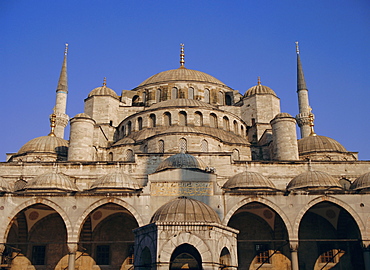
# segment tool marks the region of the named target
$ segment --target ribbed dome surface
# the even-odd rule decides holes
[[[71,181],[70,177],[64,174],[60,173],[45,173],[43,174],[38,176],[31,180],[25,185],[24,189],[27,190],[50,190],[71,191],[78,191],[76,184]]]
[[[244,97],[249,97],[257,94],[261,95],[265,95],[267,94],[276,96],[276,93],[270,88],[266,86],[259,84],[257,85],[252,87],[248,89],[244,95]]]
[[[288,190],[292,190],[310,188],[342,188],[339,182],[335,178],[328,174],[324,172],[316,171],[308,171],[297,176],[290,181],[287,187]]]
[[[300,154],[306,153],[309,152],[327,152],[325,151],[332,152],[332,151],[339,152],[347,152],[347,151],[340,143],[335,140],[328,137],[316,135],[317,136],[309,136],[298,140],[298,150]]]
[[[59,154],[57,155],[67,156],[68,148],[68,141],[65,140],[61,138],[54,136],[42,136],[33,139],[28,142],[23,146],[21,148],[18,152],[17,154],[21,154],[31,152],[49,152]]]
[[[194,169],[205,170],[205,166],[202,161],[199,160],[195,157],[189,154],[181,153],[174,155],[166,159],[160,163],[156,170],[156,172],[162,171],[168,169],[174,169],[178,168],[189,169]]]
[[[2,178],[0,176],[0,192],[7,192],[11,191],[10,185],[9,185],[7,181],[6,181]]]
[[[288,113],[287,113],[281,112],[283,113],[278,113],[274,118],[274,119],[289,118],[294,118]]]
[[[370,172],[366,173],[357,178],[352,184],[351,187],[351,189],[356,190],[358,190],[370,188]]]
[[[150,108],[151,109],[161,108],[170,107],[194,107],[214,109],[215,108],[213,105],[197,100],[192,99],[188,99],[178,98],[180,99],[176,99],[168,100],[153,104]]]
[[[135,179],[134,179],[130,176],[124,173],[120,172],[115,172],[103,176],[97,179],[93,184],[90,189],[126,189],[137,190],[141,188],[138,184]]]
[[[110,88],[109,88],[105,86],[101,86],[94,89],[89,93],[88,97],[97,96],[111,96],[117,99],[119,98],[115,91]]]
[[[266,178],[262,175],[256,172],[243,172],[238,174],[237,174],[232,177],[224,184],[223,188],[230,189],[267,189],[276,189],[275,185],[268,179]]]
[[[210,75],[200,71],[183,68],[179,68],[177,69],[169,70],[161,72],[150,77],[143,82],[137,87],[141,87],[146,85],[176,81],[185,81],[200,82],[211,83],[220,85],[225,86],[224,83]]]
[[[169,202],[162,206],[156,211],[151,220],[151,223],[158,222],[182,222],[217,223],[221,223],[219,218],[216,212],[211,208],[207,205],[202,202],[192,199],[184,197],[180,197],[176,199]]]

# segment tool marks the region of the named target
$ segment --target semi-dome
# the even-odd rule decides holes
[[[179,81],[200,82],[209,83],[219,85],[225,87],[226,85],[222,82],[214,77],[210,75],[200,71],[183,68],[177,68],[179,69],[174,69],[161,72],[154,75],[150,77],[141,83],[137,88],[142,88],[140,87],[161,83],[165,83],[175,81]]]
[[[351,187],[351,189],[356,190],[369,189],[370,187],[370,172],[366,173],[357,178],[352,184]]]
[[[340,153],[347,152],[347,150],[340,143],[333,139],[328,137],[316,135],[314,136],[309,136],[298,140],[298,148],[299,154],[303,154],[311,152],[342,152]]]
[[[249,97],[255,95],[272,95],[276,97],[277,96],[275,92],[270,88],[259,83],[258,84],[248,89],[244,95],[244,97]]]
[[[117,99],[119,98],[115,91],[110,88],[107,87],[104,82],[103,86],[99,87],[98,87],[94,89],[89,93],[88,97],[97,96],[111,96]]]
[[[180,153],[172,156],[166,159],[160,163],[156,170],[156,172],[162,171],[168,169],[175,169],[179,168],[186,169],[192,169],[205,170],[206,167],[203,162],[198,159],[195,157],[189,154],[184,153]]]
[[[54,153],[58,155],[58,156],[62,156],[66,157],[68,152],[68,141],[58,137],[54,136],[40,136],[42,137],[38,137],[31,140],[21,147],[17,154],[21,154],[34,152],[49,153]]]
[[[215,109],[215,106],[211,105],[212,104],[206,103],[198,100],[190,99],[180,98],[178,99],[174,99],[168,100],[153,104],[150,108],[151,109],[163,108],[170,107],[195,107],[204,108]]]
[[[167,203],[159,208],[154,214],[151,219],[150,223],[159,222],[169,222],[167,223],[177,222],[216,223],[221,223],[219,218],[216,212],[210,207],[204,203],[200,201],[185,197],[180,197]]]
[[[335,178],[328,174],[324,172],[318,171],[307,171],[293,178],[289,183],[287,187],[287,190],[292,191],[290,190],[307,189],[328,189],[332,188],[337,189],[342,189],[342,188],[339,182]]]
[[[276,188],[274,184],[268,179],[266,178],[262,175],[256,172],[250,172],[246,171],[235,175],[228,180],[223,186],[223,188],[228,189],[244,189],[242,190],[251,189],[268,189],[275,190]]]
[[[24,190],[29,191],[36,191],[34,190],[41,191],[50,191],[69,192],[78,191],[78,189],[76,185],[70,178],[70,177],[62,173],[45,173],[38,176],[37,176],[31,180],[24,186]]]
[[[140,189],[140,187],[135,179],[134,180],[131,176],[121,172],[115,172],[103,176],[97,179],[92,185],[90,189],[107,189],[120,190],[125,189],[136,190]]]

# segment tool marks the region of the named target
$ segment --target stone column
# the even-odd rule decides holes
[[[67,244],[69,252],[68,257],[68,270],[75,270],[75,266],[76,254],[78,247],[79,246],[75,243],[69,243]]]
[[[299,270],[298,257],[298,241],[292,241],[290,242],[291,256],[291,264],[292,270]]]
[[[364,258],[365,270],[370,270],[370,241],[363,241],[363,254]]]

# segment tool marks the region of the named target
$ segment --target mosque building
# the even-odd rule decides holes
[[[297,88],[299,111],[295,117],[280,111],[280,100],[276,92],[259,81],[243,95],[209,74],[185,67],[184,48],[181,44],[180,67],[154,74],[132,90],[122,90],[119,94],[108,86],[105,78],[101,86],[86,94],[83,112],[70,119],[66,113],[68,89],[67,70],[67,45],[57,87],[55,107],[50,117],[51,129],[48,135],[32,139],[21,147],[17,153],[7,154],[7,161],[0,164],[0,269],[26,270],[105,270],[152,269],[165,270],[267,269],[271,270],[300,269],[370,269],[370,161],[359,161],[356,152],[350,152],[336,140],[315,133],[313,116],[297,42]],[[64,139],[65,127],[70,124],[69,140]],[[300,139],[297,138],[297,124],[300,130]]]

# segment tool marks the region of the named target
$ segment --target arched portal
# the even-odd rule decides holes
[[[240,269],[256,269],[264,266],[274,270],[291,269],[291,264],[289,259],[290,253],[288,242],[288,233],[285,225],[281,217],[271,208],[261,203],[253,202],[241,207],[236,211],[228,222],[227,225],[240,231],[237,237],[238,257],[238,265]]]
[[[66,226],[61,216],[52,208],[44,204],[38,203],[30,206],[22,210],[13,218],[5,246],[6,248],[2,258],[3,260],[2,264],[11,267],[16,266],[20,269],[32,269],[36,268],[49,269],[54,269],[61,258],[68,254],[67,241],[67,233]]]
[[[193,246],[189,244],[182,244],[176,248],[171,256],[170,265],[170,270],[190,269],[193,270],[201,270],[202,268],[202,262],[201,257],[197,249]]]
[[[359,228],[352,216],[343,208],[331,202],[322,202],[315,205],[308,210],[303,217],[299,226],[299,237],[298,256],[300,269],[328,269],[330,268],[351,270],[352,269],[364,269],[364,263],[363,254],[361,246],[361,237]]]
[[[97,265],[112,269],[118,269],[133,266],[134,242],[134,235],[132,230],[138,227],[138,223],[132,214],[126,209],[118,205],[111,203],[107,203],[97,208],[89,214],[83,223],[79,241],[79,247],[86,253],[84,254],[92,257]]]

